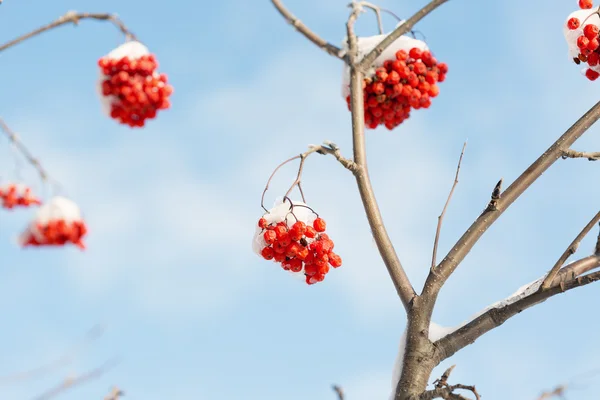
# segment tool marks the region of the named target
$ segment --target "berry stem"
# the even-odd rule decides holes
[[[77,13],[73,11],[69,11],[56,20],[48,24],[28,33],[18,37],[0,46],[0,51],[5,50],[35,36],[66,24],[73,23],[74,25],[78,25],[79,21],[85,19],[92,19],[102,21],[109,21],[123,33],[127,40],[138,40],[135,36],[117,16],[115,15],[104,13]]]

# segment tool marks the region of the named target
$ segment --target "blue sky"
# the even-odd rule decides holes
[[[265,182],[277,163],[303,151],[308,144],[332,139],[351,154],[350,118],[340,92],[342,64],[318,50],[285,24],[268,1],[170,2],[132,0],[25,2],[6,0],[0,9],[0,36],[4,41],[48,22],[69,10],[117,13],[158,58],[175,89],[170,110],[163,112],[143,130],[130,130],[103,116],[94,89],[97,59],[121,43],[121,35],[107,24],[84,20],[79,27],[65,26],[0,54],[0,113],[83,210],[90,228],[86,253],[74,249],[20,250],[13,240],[31,216],[26,212],[0,214],[0,312],[5,326],[0,331],[1,377],[50,362],[60,356],[97,322],[107,326],[105,335],[81,352],[72,364],[37,380],[11,384],[0,381],[0,398],[32,399],[71,374],[84,373],[116,355],[123,361],[104,376],[63,395],[62,399],[102,398],[115,383],[133,399],[243,399],[333,400],[332,382],[344,386],[348,400],[388,398],[393,363],[406,318],[372,240],[353,179],[332,159],[315,155],[307,161],[304,186],[309,202],[325,217],[344,264],[321,284],[307,287],[251,252],[251,239]],[[463,140],[469,139],[459,184],[443,228],[439,252],[444,254],[481,211],[500,176],[510,182],[597,100],[595,84],[587,81],[569,59],[561,30],[565,17],[577,7],[575,1],[550,6],[541,1],[472,2],[453,0],[417,26],[439,59],[448,63],[451,70],[431,108],[413,113],[411,119],[391,133],[384,129],[368,132],[368,153],[373,183],[389,232],[412,281],[419,288],[426,276],[437,219],[451,185]],[[598,208],[598,165],[582,160],[559,161],[490,229],[443,289],[434,317],[436,323],[451,327],[545,273]],[[552,299],[518,316],[440,366],[458,365],[452,376],[458,383],[475,384],[486,399],[534,399],[540,392],[599,366],[600,349],[585,344],[600,327],[600,322],[588,309],[600,299],[593,285]],[[343,40],[347,0],[313,1],[287,0],[288,7],[307,24],[335,44]],[[268,204],[285,191],[296,173],[291,166],[278,175],[267,198]],[[388,0],[379,3],[406,18],[425,3]],[[575,381],[569,400],[590,399],[593,379]],[[573,148],[590,151],[600,150],[597,125]],[[15,170],[6,141],[0,141],[0,167],[6,176]],[[357,24],[359,35],[376,34],[375,18],[365,14]],[[582,257],[593,248],[593,237],[580,247]],[[37,182],[25,167],[22,175]]]

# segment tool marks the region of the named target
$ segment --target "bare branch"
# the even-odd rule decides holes
[[[439,242],[439,238],[444,217],[449,204],[453,195],[455,189],[458,183],[458,179],[461,165],[467,143],[466,140],[461,151],[456,171],[454,182],[445,204],[443,208],[442,212],[438,218],[438,222],[436,230],[432,257],[431,270],[435,269],[436,263],[437,251]]]
[[[600,159],[600,152],[581,152],[570,149],[568,149],[563,151],[562,157],[563,159],[572,158],[586,158],[590,161],[596,161]]]
[[[426,281],[423,294],[434,302],[441,287],[462,261],[481,237],[487,230],[513,202],[517,199],[551,166],[562,156],[563,150],[567,149],[591,127],[600,117],[600,101],[589,110],[557,140],[503,192],[501,198],[497,200],[497,210],[493,211],[486,209],[467,230],[442,261],[437,269],[435,275],[430,274]]]
[[[344,392],[342,388],[341,387],[337,385],[333,385],[332,388],[337,395],[338,396],[338,400],[344,400],[345,398]]]
[[[86,373],[73,378],[67,378],[60,384],[33,399],[34,400],[47,400],[55,397],[70,389],[94,379],[98,378],[104,374],[110,369],[114,367],[118,362],[115,358],[105,363],[99,367]]]
[[[47,31],[48,31],[66,24],[72,23],[77,26],[80,20],[91,19],[111,22],[116,27],[125,35],[127,40],[138,40],[135,36],[116,15],[101,13],[78,13],[73,11],[69,11],[58,19],[33,31],[23,35],[0,46],[0,52]]]
[[[397,39],[406,33],[410,32],[414,25],[438,7],[449,0],[433,0],[414,15],[398,27],[388,35],[370,52],[361,60],[357,67],[360,71],[364,71],[371,67],[376,58]]]
[[[497,308],[492,308],[478,317],[433,344],[439,351],[436,357],[441,361],[451,356],[459,350],[472,343],[481,336],[493,329],[501,325],[510,318],[535,305],[545,301],[549,298],[556,295],[600,280],[600,270],[586,275],[580,276],[570,280],[560,282],[546,290],[542,291],[537,291],[503,307]],[[586,259],[590,264],[586,269],[596,268],[600,267],[600,257],[596,256],[591,256]]]
[[[573,241],[557,261],[544,280],[541,286],[541,290],[544,290],[550,287],[555,277],[559,270],[564,264],[569,257],[576,252],[580,244],[583,239],[600,220],[600,210],[582,230],[576,237]]]
[[[45,170],[41,165],[38,159],[34,157],[15,132],[0,118],[0,129],[7,136],[9,141],[13,144],[18,151],[22,154],[29,164],[35,168],[43,181],[48,180],[49,176]]]
[[[370,9],[375,13],[377,20],[379,31],[380,34],[383,35],[385,31],[384,30],[381,14],[382,9],[380,7],[373,4],[369,2],[363,1],[357,2],[362,6]]]
[[[362,85],[364,74],[355,66],[357,51],[357,39],[353,29],[353,25],[358,15],[358,10],[354,8],[349,18],[347,26],[349,49],[348,53],[350,65],[350,88],[354,162],[356,166],[354,172],[364,209],[375,241],[383,261],[393,282],[397,292],[406,310],[410,309],[410,303],[416,294],[405,271],[402,266],[386,230],[375,196],[368,173],[366,151],[366,144],[364,132],[364,96]]]
[[[280,0],[272,0],[272,2],[275,7],[288,23],[292,25],[292,26],[309,40],[332,56],[342,59],[342,50],[338,47],[326,41],[320,37],[292,14],[283,4]]]

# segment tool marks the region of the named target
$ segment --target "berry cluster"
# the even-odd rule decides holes
[[[261,249],[262,258],[280,263],[283,269],[296,273],[304,272],[306,283],[310,285],[324,280],[331,266],[335,268],[342,266],[341,257],[333,252],[334,243],[325,232],[326,224],[322,218],[316,218],[311,226],[298,220],[289,227],[287,223],[283,221],[269,224],[263,216],[258,223],[266,246]]]
[[[101,88],[102,95],[110,98],[110,116],[121,123],[134,127],[143,127],[146,120],[155,118],[158,110],[170,108],[169,96],[173,93],[173,87],[167,84],[167,75],[156,72],[158,65],[154,55],[148,54],[118,57],[114,57],[109,54],[98,61],[103,77]]]
[[[7,209],[12,209],[17,206],[26,207],[34,205],[41,205],[41,201],[32,194],[30,188],[21,184],[7,184],[0,187],[0,206]]]
[[[86,249],[82,239],[87,234],[87,227],[84,221],[76,221],[68,222],[63,219],[57,219],[44,224],[38,223],[35,227],[35,232],[30,229],[22,236],[21,243],[23,247],[32,246],[63,246],[68,243],[72,243],[81,249]]]
[[[81,217],[79,207],[72,201],[63,197],[54,197],[39,209],[34,219],[20,237],[19,241],[23,247],[34,246],[62,246],[71,243],[83,250],[85,246],[82,240],[87,233],[87,226]]]
[[[589,66],[583,71],[585,75],[589,80],[593,81],[600,77],[600,30],[597,22],[591,22],[589,18],[598,12],[582,11],[591,9],[593,5],[592,0],[579,0],[580,11],[571,14],[566,23],[566,27],[568,31],[566,35],[570,47],[574,62],[579,65],[582,62]]]
[[[439,94],[439,88],[436,83],[444,81],[448,68],[447,64],[438,62],[429,51],[413,47],[408,51],[401,49],[395,53],[395,60],[387,60],[383,62],[383,66],[376,69],[373,76],[364,79],[363,86],[364,91],[365,123],[369,129],[374,129],[380,125],[385,125],[390,131],[410,117],[411,109],[429,108],[431,104],[431,99]],[[346,99],[349,110],[351,108],[349,95]]]

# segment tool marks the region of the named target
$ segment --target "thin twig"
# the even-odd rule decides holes
[[[407,311],[411,308],[411,303],[416,294],[395,250],[385,227],[369,177],[367,163],[365,134],[364,129],[364,95],[362,86],[364,75],[362,71],[356,67],[357,45],[357,39],[354,33],[354,26],[359,10],[355,8],[350,15],[347,23],[348,45],[349,49],[347,62],[350,66],[350,84],[351,110],[354,162],[357,167],[353,170],[367,219],[382,259],[386,267],[404,307]]]
[[[83,348],[87,346],[93,341],[101,337],[104,332],[104,327],[97,325],[88,331],[80,343],[78,343],[71,347],[68,351],[55,361],[30,370],[0,377],[0,385],[4,385],[8,384],[21,382],[41,377],[47,374],[55,371],[73,362],[76,356],[80,353]]]
[[[94,379],[98,378],[104,374],[118,363],[118,359],[113,359],[106,362],[99,367],[84,374],[71,378],[67,378],[60,384],[40,395],[32,399],[34,400],[48,400],[57,396],[68,390]]]
[[[590,161],[596,161],[600,159],[600,152],[581,152],[570,149],[568,149],[563,151],[562,157],[563,159],[572,158],[586,158]]]
[[[132,33],[120,19],[115,15],[104,13],[78,13],[73,11],[69,11],[64,15],[52,22],[33,31],[18,37],[0,46],[0,52],[18,44],[26,40],[45,32],[69,23],[78,24],[80,20],[91,19],[110,22],[124,34],[127,40],[137,40],[136,36]]]
[[[568,258],[576,252],[581,242],[586,235],[592,230],[594,226],[600,222],[600,210],[588,223],[581,231],[571,243],[567,249],[563,253],[557,261],[544,280],[539,290],[544,290],[548,289],[551,285],[555,277],[559,270],[564,264]]]
[[[373,4],[369,2],[363,1],[359,1],[361,2],[357,2],[362,6],[371,9],[376,15],[378,26],[379,32],[382,36],[385,32],[384,29],[381,14],[382,9],[380,7]]]
[[[292,25],[292,26],[309,40],[320,48],[324,50],[329,54],[337,58],[342,59],[342,50],[338,47],[326,41],[320,37],[292,14],[283,4],[280,0],[272,0],[272,3],[288,23]]]
[[[467,398],[461,395],[454,393],[457,390],[467,390],[472,392],[476,400],[480,400],[481,398],[474,385],[465,385],[461,384],[449,385],[448,380],[456,365],[453,365],[444,372],[442,376],[434,381],[435,389],[423,393],[419,398],[423,400],[432,400],[430,399],[440,398],[452,400],[468,400]]]
[[[337,395],[338,396],[338,400],[344,400],[345,398],[344,392],[342,388],[341,387],[337,385],[333,385],[332,388]]]
[[[325,155],[328,154],[333,155],[347,170],[354,171],[356,168],[356,164],[352,161],[347,159],[342,156],[339,147],[332,142],[326,142],[322,145],[310,145],[308,150],[300,154],[286,160],[277,166],[270,176],[263,191],[261,198],[261,207],[268,212],[264,205],[264,198],[272,180],[281,167],[292,161],[299,159],[301,160],[296,179],[292,184],[284,196],[284,197],[288,197],[294,187],[298,186],[304,203],[305,201],[304,194],[301,187],[301,179],[305,160],[311,153],[317,153]]]
[[[378,56],[382,54],[384,50],[388,48],[393,42],[406,33],[410,32],[414,25],[438,7],[449,0],[433,0],[414,15],[398,27],[388,35],[365,56],[358,65],[357,67],[361,72],[369,69]]]
[[[446,212],[456,187],[458,183],[459,173],[467,142],[465,142],[462,148],[457,166],[454,182],[447,198],[446,202],[444,206],[441,214],[439,215],[438,220],[435,237],[432,256],[431,271],[433,271],[436,265],[436,260],[440,234],[443,221]]]
[[[43,181],[48,181],[49,176],[38,160],[32,154],[24,144],[19,138],[17,134],[0,118],[0,130],[2,130],[15,147],[25,158],[38,172],[40,176]]]

